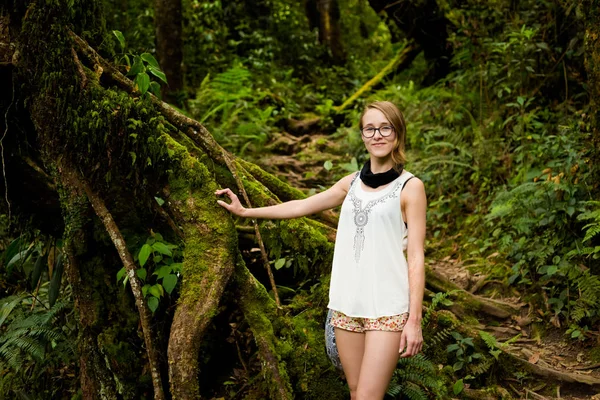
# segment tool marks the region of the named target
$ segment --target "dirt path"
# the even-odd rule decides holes
[[[502,297],[499,291],[490,290],[493,299],[512,304],[520,309],[519,313],[505,319],[484,318],[477,329],[493,334],[500,343],[511,340],[511,344],[504,349],[506,356],[527,374],[516,373],[504,379],[508,392],[517,398],[542,399],[558,398],[563,399],[600,399],[600,363],[591,359],[588,348],[581,343],[567,338],[564,334],[564,328],[556,327],[548,328],[529,305],[521,303],[519,297]],[[449,280],[465,291],[486,298],[484,281],[485,277],[471,273],[464,265],[456,260],[448,258],[441,260],[436,260],[430,264],[431,269]]]

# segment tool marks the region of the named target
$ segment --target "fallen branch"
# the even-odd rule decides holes
[[[351,96],[341,105],[333,108],[337,113],[341,113],[344,110],[357,99],[370,90],[385,78],[389,74],[399,68],[401,64],[409,64],[416,56],[421,49],[419,45],[412,41],[409,41],[402,49],[381,71],[366,83],[357,91]]]

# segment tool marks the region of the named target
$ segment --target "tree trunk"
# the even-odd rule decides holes
[[[183,61],[182,18],[182,4],[181,0],[155,0],[155,10],[154,14],[156,33],[156,41],[157,57],[161,68],[167,76],[168,86],[162,86],[162,94],[167,101],[173,103],[177,103],[177,93],[183,90],[183,80],[182,65]]]
[[[591,116],[590,114],[592,129],[591,146],[592,152],[590,165],[596,168],[600,165],[600,64],[600,0],[587,0],[584,2],[586,9],[585,15],[586,21],[586,33],[585,31],[586,56],[585,63],[588,76],[588,88],[591,104]]]
[[[318,28],[318,34],[319,42],[327,47],[331,54],[334,64],[342,64],[346,57],[341,38],[340,17],[340,8],[337,0],[308,0],[305,4],[305,9],[311,28]]]
[[[452,50],[447,42],[450,24],[435,0],[414,1],[408,0],[369,0],[369,3],[376,13],[380,14],[384,12],[406,36],[409,39],[413,39],[423,50],[426,59],[431,67],[423,83],[429,85],[446,76],[450,71],[450,62],[452,55]]]

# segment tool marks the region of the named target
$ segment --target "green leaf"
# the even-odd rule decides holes
[[[150,288],[151,288],[151,285],[147,284],[146,284],[142,287],[142,291],[143,297],[146,297]]]
[[[154,197],[159,206],[162,206],[163,205],[165,201],[162,198],[158,197],[154,196],[156,197]]]
[[[324,169],[326,169],[328,171],[332,169],[333,165],[333,163],[329,160],[327,160],[323,165]]]
[[[162,235],[158,232],[153,232],[153,236],[156,240],[157,241],[164,241],[164,239]]]
[[[115,35],[119,42],[121,47],[121,50],[124,50],[125,46],[125,40],[124,36],[121,32],[117,30],[113,30],[112,33]]]
[[[461,361],[457,362],[453,365],[453,369],[454,371],[458,371],[463,368],[463,362],[459,362]]]
[[[136,271],[137,275],[140,279],[145,281],[147,274],[147,270],[145,268],[141,268]]]
[[[463,391],[464,387],[464,383],[462,379],[459,380],[454,383],[453,387],[453,391],[454,395],[458,395],[459,394]]]
[[[152,285],[149,289],[149,293],[154,296],[156,297],[160,297],[164,295],[164,291],[163,286],[159,284],[154,284],[156,285]]]
[[[581,336],[581,331],[579,330],[574,330],[571,334],[571,338],[577,338]]]
[[[447,352],[450,352],[458,350],[460,348],[458,344],[449,344],[447,348]]]
[[[118,282],[125,276],[126,272],[126,271],[125,267],[122,267],[118,272],[116,276],[117,278],[117,282]]]
[[[150,255],[152,251],[152,247],[148,244],[144,244],[140,250],[139,254],[138,255],[139,262],[142,267],[146,264],[147,260]]]
[[[167,79],[167,78],[164,72],[163,73],[160,69],[150,66],[148,68],[149,72],[161,80],[166,84],[168,84]]]
[[[47,264],[48,257],[48,253],[46,253],[42,256],[39,256],[36,261],[31,276],[32,287],[36,287],[40,279],[42,270],[44,269]]]
[[[161,242],[155,242],[152,246],[152,248],[162,254],[172,257],[172,253],[168,246]]]
[[[15,263],[19,262],[19,261],[23,262],[27,257],[30,251],[31,250],[27,249],[17,253],[8,263],[6,266],[7,269],[11,269]]]
[[[547,270],[546,273],[546,275],[551,276],[555,274],[558,270],[558,266],[554,265],[550,265]]]
[[[171,267],[173,272],[178,272],[180,273],[182,269],[182,263],[174,263],[169,266]]]
[[[11,242],[4,252],[4,264],[6,265],[10,259],[11,260],[20,250],[22,245],[22,239],[19,237]]]
[[[159,67],[158,61],[155,58],[154,56],[149,53],[142,53],[141,55],[141,59],[145,61],[150,65],[156,68],[160,68]]]
[[[160,279],[165,277],[171,274],[172,270],[172,266],[162,266],[156,270],[153,274],[153,275],[157,275],[157,279]]]
[[[275,263],[275,269],[278,270],[282,268],[285,264],[286,260],[285,258],[279,258]]]
[[[160,99],[161,98],[160,85],[160,84],[154,81],[153,80],[150,84],[149,91],[153,94]]]
[[[163,284],[164,290],[168,292],[167,293],[171,294],[171,293],[177,284],[177,276],[173,274],[169,274],[163,278]]]
[[[135,82],[137,86],[137,87],[141,94],[145,94],[147,91],[149,87],[150,83],[150,78],[147,73],[143,72],[140,73],[136,75]]]
[[[144,67],[142,59],[138,56],[136,56],[135,55],[133,64],[129,71],[128,70],[127,76],[136,76],[140,73],[145,71],[145,67]]]
[[[4,322],[18,303],[22,300],[22,296],[15,296],[13,299],[11,295],[11,297],[3,298],[4,302],[0,308],[0,328]]]
[[[154,313],[158,307],[159,305],[159,300],[157,297],[151,296],[148,299],[148,306],[150,310]]]
[[[48,291],[48,295],[49,305],[52,307],[55,303],[58,297],[61,284],[62,280],[62,276],[64,268],[63,258],[62,253],[59,253],[53,271]]]

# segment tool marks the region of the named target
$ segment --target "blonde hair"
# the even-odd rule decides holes
[[[396,105],[388,101],[377,101],[367,105],[362,113],[360,117],[359,128],[362,133],[363,126],[363,118],[367,111],[371,109],[376,109],[383,113],[386,118],[393,127],[396,134],[396,137],[391,156],[396,168],[404,165],[406,161],[405,149],[406,131],[406,123],[403,115]]]

